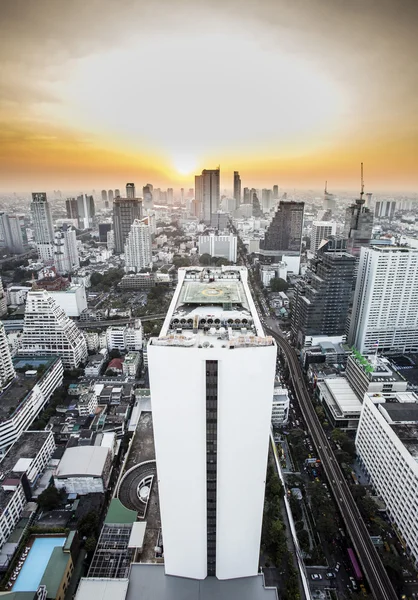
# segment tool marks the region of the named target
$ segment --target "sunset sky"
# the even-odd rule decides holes
[[[0,8],[0,191],[29,191],[34,189],[115,188],[133,180],[139,188],[147,182],[160,186],[192,187],[194,173],[221,165],[223,187],[229,187],[233,169],[239,169],[244,185],[322,189],[326,178],[330,190],[359,189],[359,162],[365,163],[366,191],[418,191],[418,0],[188,0],[2,0]]]

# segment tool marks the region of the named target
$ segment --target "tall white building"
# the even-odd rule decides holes
[[[407,552],[411,554],[417,567],[418,565],[418,449],[417,445],[418,425],[418,399],[414,393],[396,393],[388,402],[384,394],[365,394],[356,439],[356,449],[361,463],[367,474],[373,487],[385,502],[387,511],[392,521],[394,521],[406,545]],[[402,401],[406,395],[406,402]]]
[[[137,219],[132,223],[125,245],[125,271],[140,271],[141,269],[150,267],[152,260],[152,247],[150,226],[144,223],[141,220]]]
[[[206,253],[214,257],[223,257],[230,261],[235,263],[237,259],[237,236],[232,234],[226,235],[217,235],[210,233],[209,235],[199,236],[199,254],[204,254]]]
[[[312,225],[311,247],[311,251],[315,253],[323,240],[327,239],[330,235],[335,235],[336,231],[336,223],[332,221],[314,221]]]
[[[140,319],[135,319],[134,323],[117,326],[111,326],[106,329],[106,346],[109,351],[117,349],[118,350],[138,351],[142,350],[143,338],[143,328]]]
[[[56,291],[51,291],[50,294],[56,302],[64,311],[68,317],[74,317],[78,318],[82,312],[88,308],[87,304],[86,291],[84,285],[80,284],[74,284],[64,290]]]
[[[198,210],[205,223],[211,223],[211,215],[216,213],[218,211],[220,203],[220,168],[217,169],[203,169],[201,176],[195,176],[195,199],[198,205]]]
[[[50,205],[47,199],[46,193],[42,192],[40,193],[32,193],[32,201],[30,207],[31,216],[33,225],[34,237],[37,247],[40,260],[48,264],[53,261],[53,253],[54,233],[50,207]]]
[[[355,346],[362,353],[373,353],[377,348],[382,351],[418,352],[418,249],[391,246],[389,247],[363,247],[361,251],[349,335],[349,343]]]
[[[7,297],[5,292],[3,286],[1,278],[0,279],[0,317],[5,315],[6,313],[7,315]]]
[[[54,263],[58,274],[68,274],[79,268],[80,264],[77,246],[76,232],[74,228],[68,226],[68,228],[55,232],[54,241]]]
[[[153,412],[153,419],[166,574],[198,579],[211,575],[221,579],[230,579],[257,575],[258,569],[266,471],[275,373],[276,347],[273,339],[264,334],[247,282],[248,273],[244,267],[226,267],[208,270],[196,266],[178,270],[178,285],[159,336],[150,340],[148,347],[148,361]]]
[[[55,355],[61,357],[64,368],[69,369],[77,368],[87,357],[87,347],[85,339],[82,333],[77,327],[75,323],[68,318],[63,310],[46,290],[33,290],[28,292],[25,311],[22,346],[19,354],[37,354],[45,356]]]
[[[276,426],[280,426],[287,423],[289,414],[289,407],[290,403],[287,389],[278,387],[274,389],[272,408],[271,423]]]
[[[0,390],[2,390],[16,375],[13,365],[11,356],[7,336],[3,325],[0,321]]]

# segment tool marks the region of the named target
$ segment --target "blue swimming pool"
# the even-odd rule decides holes
[[[55,547],[60,546],[64,546],[66,539],[65,537],[51,537],[47,538],[36,538],[12,589],[14,591],[36,591]]]

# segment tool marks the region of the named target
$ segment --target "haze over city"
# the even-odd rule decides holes
[[[418,4],[411,0],[398,5],[391,1],[343,2],[333,0],[236,2],[232,0],[133,2],[40,0],[36,2],[18,1],[3,3],[0,9],[0,55],[2,63],[2,85],[0,91],[0,190],[6,192],[40,189],[115,186],[127,181],[151,181],[156,185],[192,186],[194,173],[220,165],[226,183],[237,167],[249,185],[323,189],[325,178],[333,190],[359,190],[359,162],[366,163],[366,184],[371,191],[412,192],[417,186],[418,121],[416,112],[417,78],[417,53],[416,32]]]

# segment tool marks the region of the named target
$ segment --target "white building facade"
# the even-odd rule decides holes
[[[274,426],[280,426],[286,424],[288,420],[289,412],[289,398],[287,389],[278,387],[274,389],[271,421]]]
[[[87,302],[86,293],[84,285],[78,284],[76,285],[72,285],[68,288],[64,290],[49,292],[52,297],[55,301],[64,311],[67,316],[78,318],[83,310],[87,309]]]
[[[372,485],[385,502],[388,514],[395,523],[406,545],[407,552],[412,555],[416,566],[418,566],[418,457],[416,440],[418,432],[418,403],[385,403],[384,395],[365,394],[356,439],[356,447],[359,458],[370,479]]]
[[[178,270],[179,282],[159,337],[150,339],[148,357],[162,526],[164,533],[164,554],[166,574],[202,579],[210,575],[222,580],[257,575],[258,569],[265,483],[275,370],[276,347],[273,339],[264,334],[247,282],[247,270],[242,267],[224,267],[215,271],[197,267]]]
[[[332,221],[314,221],[312,225],[311,247],[311,251],[315,253],[323,240],[327,239],[330,235],[335,235],[336,231],[336,223]]]
[[[208,254],[214,257],[223,257],[231,262],[235,263],[237,259],[237,236],[232,234],[226,235],[216,235],[212,233],[211,234],[199,237],[198,246],[199,244],[199,255]]]
[[[143,340],[143,328],[140,319],[135,319],[134,322],[126,325],[118,326],[111,326],[106,329],[106,346],[109,351],[116,349],[122,351],[126,350],[131,351],[138,351],[142,350]]]
[[[380,351],[418,352],[418,249],[402,247],[372,247],[362,248],[360,258],[349,335],[349,343],[363,353],[373,353],[377,346]]]
[[[46,264],[51,264],[53,260],[54,240],[54,233],[50,207],[50,205],[47,199],[46,193],[43,192],[39,193],[32,193],[32,201],[30,207],[31,216],[33,225],[34,238],[36,243],[40,260]]]
[[[125,252],[125,271],[140,271],[141,269],[150,267],[152,260],[152,250],[151,231],[150,226],[137,218],[132,224],[125,245],[124,254]]]
[[[65,230],[55,232],[54,241],[54,264],[58,274],[68,274],[79,268],[80,265],[77,245],[76,232],[74,228],[69,227]]]
[[[16,375],[11,356],[8,339],[4,328],[3,323],[0,322],[0,390],[2,390]]]
[[[25,311],[22,346],[20,352],[24,354],[54,355],[60,356],[65,369],[74,369],[87,359],[87,347],[85,339],[82,333],[77,327],[75,323],[68,318],[63,310],[48,292],[44,290],[33,290],[28,293]]]

